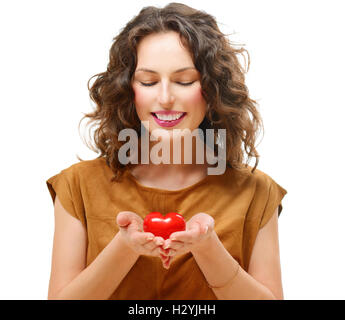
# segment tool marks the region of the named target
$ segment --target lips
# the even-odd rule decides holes
[[[156,117],[155,113],[151,113],[153,117],[157,124],[163,127],[171,127],[175,126],[182,121],[182,120],[186,115],[185,111],[182,116],[179,118],[175,120],[161,120]]]
[[[174,115],[183,113],[185,112],[179,111],[174,111],[158,110],[160,111],[151,112],[153,113],[163,115]]]
[[[186,112],[168,112],[158,111],[156,112],[151,112],[151,114],[155,116],[160,115],[168,116],[172,115],[173,116],[178,115],[180,116],[186,114]]]

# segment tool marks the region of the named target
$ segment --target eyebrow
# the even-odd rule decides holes
[[[151,73],[153,73],[157,74],[157,72],[156,71],[145,68],[140,68],[135,71],[136,72],[143,71]],[[185,67],[174,71],[173,73],[178,73],[182,72],[186,70],[192,69],[196,70],[196,68],[192,67]]]

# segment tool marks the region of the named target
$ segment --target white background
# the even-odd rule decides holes
[[[265,134],[258,148],[261,157],[259,167],[289,192],[283,200],[283,209],[279,222],[281,264],[285,299],[345,299],[344,214],[344,123],[344,29],[342,1],[199,1],[181,1],[211,14],[217,19],[222,32],[235,34],[229,39],[244,44],[250,55],[251,62],[247,80],[250,96],[258,101],[265,126]],[[141,8],[147,5],[164,6],[169,1],[121,1],[121,9],[116,1],[2,1],[0,7],[1,57],[0,61],[1,119],[1,160],[0,281],[0,299],[46,299],[49,279],[54,225],[53,204],[46,185],[46,180],[77,161],[76,153],[84,159],[93,159],[98,155],[87,148],[79,135],[78,125],[83,113],[92,111],[92,104],[88,96],[87,81],[94,74],[105,71],[112,39]]]

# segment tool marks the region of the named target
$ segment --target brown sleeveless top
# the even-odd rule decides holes
[[[87,256],[87,265],[89,265],[118,232],[116,221],[117,214],[122,211],[133,211],[143,218],[150,212],[158,211],[164,214],[173,211],[183,215],[186,221],[199,212],[204,212],[212,216],[215,222],[215,231],[226,249],[239,263],[243,269],[247,272],[252,251],[258,231],[268,222],[277,207],[280,216],[283,207],[281,201],[287,192],[268,175],[257,169],[251,174],[251,167],[239,170],[228,167],[223,175],[209,175],[191,186],[178,190],[166,190],[144,186],[128,171],[125,172],[121,181],[112,183],[110,180],[113,174],[103,157],[92,160],[83,161],[74,164],[48,179],[46,182],[53,202],[57,193],[65,210],[80,220],[87,232],[88,239]],[[168,271],[164,269],[159,257],[140,256],[113,294],[110,299],[130,300],[134,299],[161,300],[197,300],[217,299],[208,285],[191,252],[175,257]]]

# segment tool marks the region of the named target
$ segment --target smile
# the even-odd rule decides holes
[[[186,113],[184,112],[174,115],[160,115],[153,113],[151,113],[157,124],[163,127],[171,127],[176,125],[185,117]]]
[[[160,120],[167,121],[171,121],[176,120],[182,117],[185,113],[183,112],[180,113],[172,115],[168,115],[152,113],[154,116]]]

